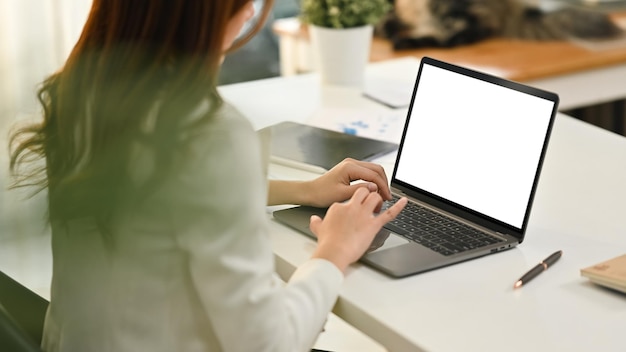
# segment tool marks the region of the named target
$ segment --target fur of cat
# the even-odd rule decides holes
[[[534,40],[557,40],[572,37],[595,39],[616,37],[624,33],[605,13],[588,11],[570,7],[563,7],[554,11],[544,12],[539,8],[517,0],[389,0],[394,4],[394,9],[379,24],[376,29],[377,35],[390,39],[396,49],[406,49],[422,47],[451,47],[475,42],[490,37],[501,37]]]

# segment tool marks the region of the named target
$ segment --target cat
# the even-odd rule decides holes
[[[602,13],[570,7],[564,7],[548,12],[519,0],[389,0],[395,6],[376,27],[376,35],[390,39],[395,50],[425,47],[452,47],[476,42],[491,37],[498,37],[537,40],[558,40],[573,37],[591,39],[612,38],[623,34],[623,30],[610,20],[609,16]]]

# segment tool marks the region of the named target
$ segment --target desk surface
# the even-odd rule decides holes
[[[615,351],[624,349],[623,331],[626,324],[626,296],[594,286],[578,274],[581,268],[626,252],[626,138],[563,115],[558,115],[544,165],[525,242],[515,249],[426,273],[401,279],[393,279],[360,264],[351,266],[334,312],[393,351],[427,350],[438,351],[501,351],[592,350]],[[389,112],[388,108],[366,99],[354,90],[320,85],[317,76],[311,74],[252,82],[221,87],[221,94],[251,119],[256,128],[260,128],[283,120],[306,121],[321,108],[356,109],[363,111]],[[310,239],[272,221],[272,237],[279,273],[286,277],[311,255],[315,245]],[[558,248],[564,251],[563,257],[554,267],[521,289],[513,290],[512,285],[524,272]],[[369,64],[368,75],[402,76],[393,68],[407,63],[403,60]],[[389,172],[393,164],[388,158],[383,164]],[[415,76],[406,74],[403,79],[412,82]]]

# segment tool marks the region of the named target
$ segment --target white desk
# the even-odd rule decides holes
[[[335,313],[383,344],[391,351],[429,350],[435,351],[623,351],[626,347],[626,296],[594,286],[580,276],[579,269],[626,252],[626,138],[560,114],[556,120],[529,224],[526,240],[516,249],[430,272],[401,279],[392,279],[363,265],[355,265],[350,269],[335,309]],[[335,87],[321,87],[315,74],[258,81],[221,87],[224,98],[233,103],[259,128],[284,120],[305,121],[320,107],[358,108],[384,112],[389,109],[364,98],[358,92]],[[313,252],[313,241],[273,221],[272,236],[279,273],[286,277]],[[563,249],[563,257],[556,265],[524,287],[514,291],[511,286],[524,272],[557,249]],[[402,79],[411,86],[416,72],[407,72],[407,61],[372,63],[368,69],[368,79],[382,75]],[[384,165],[389,172],[392,164],[387,161]]]

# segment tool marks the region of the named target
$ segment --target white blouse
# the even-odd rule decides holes
[[[46,318],[42,346],[47,352],[98,351],[306,351],[311,349],[338,294],[344,276],[332,263],[319,259],[311,259],[299,268],[285,286],[276,275],[265,210],[267,186],[258,137],[248,122],[230,107],[225,106],[215,119],[189,136],[189,145],[177,154],[174,170],[156,192],[144,202],[119,210],[110,241],[105,240],[91,219],[76,220],[65,226],[52,222],[53,274],[50,304]],[[137,152],[133,168],[140,177],[150,168],[149,151]]]

